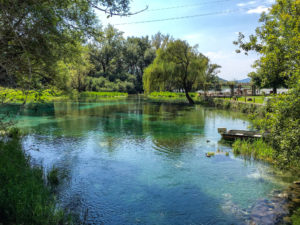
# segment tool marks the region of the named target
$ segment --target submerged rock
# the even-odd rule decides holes
[[[271,225],[280,223],[284,220],[282,219],[287,216],[289,212],[287,207],[286,204],[286,198],[280,198],[276,197],[276,198],[270,200],[266,199],[260,200],[252,207],[250,214],[250,224],[261,225]]]

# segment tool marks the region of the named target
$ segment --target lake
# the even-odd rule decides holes
[[[27,133],[22,142],[25,150],[32,158],[33,164],[43,165],[46,171],[54,167],[59,169],[60,184],[57,188],[57,198],[60,206],[75,213],[88,224],[123,225],[144,224],[249,224],[252,208],[259,202],[272,199],[274,191],[284,189],[292,179],[264,163],[233,156],[230,146],[222,143],[216,128],[223,127],[230,129],[247,129],[250,124],[246,117],[239,113],[198,106],[190,106],[150,103],[137,98],[128,100],[96,102],[65,102],[32,106],[20,112],[17,116],[18,126]],[[221,152],[210,158],[205,157],[205,153],[217,151]],[[12,113],[18,106],[11,106]],[[229,151],[229,156],[224,155]]]

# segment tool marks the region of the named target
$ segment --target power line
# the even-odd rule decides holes
[[[209,13],[199,14],[187,16],[175,17],[159,19],[150,20],[140,21],[130,22],[124,23],[114,24],[115,26],[126,25],[137,24],[148,23],[157,22],[168,21],[175,20],[186,19],[198,17],[202,17],[207,16],[216,15],[232,13],[234,12],[241,11],[240,9],[238,10],[231,10],[221,11]]]
[[[256,8],[248,8],[244,7],[242,8],[231,10],[226,10],[214,12],[208,13],[198,14],[186,16],[171,17],[169,18],[156,19],[140,21],[128,22],[124,23],[114,24],[112,24],[116,26],[125,25],[139,24],[148,23],[159,22],[176,20],[187,19],[199,17],[209,16],[214,15],[229,14],[231,13],[245,11],[253,10]]]
[[[218,3],[234,1],[235,0],[218,0],[214,1],[210,1],[204,2],[193,4],[180,5],[167,7],[161,8],[148,9],[144,12],[156,11],[159,11],[172,9],[183,8],[199,6],[204,5],[208,5],[212,3]],[[271,4],[269,1],[269,0],[265,0],[261,3],[269,5]],[[246,6],[245,4],[244,6],[240,6],[242,7]]]
[[[151,8],[145,11],[146,12],[155,11],[159,11],[173,9],[182,8],[193,7],[198,6],[205,5],[213,3],[219,3],[233,1],[231,0],[219,0],[215,1],[205,2],[195,4],[181,5],[168,7],[162,8],[157,8],[151,9]]]

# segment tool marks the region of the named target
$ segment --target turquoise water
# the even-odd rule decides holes
[[[148,103],[136,100],[125,100],[99,103],[84,102],[78,103],[58,103],[42,105],[24,110],[17,116],[18,126],[28,133],[23,140],[23,145],[26,152],[31,155],[33,164],[42,164],[46,170],[55,167],[59,168],[61,183],[56,191],[60,206],[78,214],[88,224],[229,224],[247,224],[249,210],[258,200],[271,198],[272,191],[285,188],[289,180],[266,164],[254,161],[246,161],[233,155],[230,147],[219,142],[221,138],[216,129],[222,126],[231,129],[247,129],[249,123],[242,114],[197,106],[186,106]],[[206,152],[217,151],[217,149],[224,152],[229,151],[231,155],[219,154],[210,158],[205,157]]]

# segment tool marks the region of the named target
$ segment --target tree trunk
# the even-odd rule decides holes
[[[189,102],[189,104],[194,105],[194,101],[193,100],[189,95],[188,91],[186,89],[185,92],[186,97]]]
[[[277,87],[273,87],[273,94],[277,94]]]

